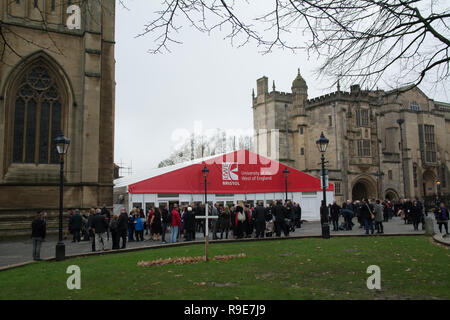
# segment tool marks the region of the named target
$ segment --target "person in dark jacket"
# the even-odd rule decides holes
[[[266,214],[266,210],[263,205],[263,201],[260,201],[256,207],[254,211],[255,222],[256,226],[256,238],[260,238],[258,237],[264,238],[266,223],[265,224]]]
[[[126,244],[128,229],[128,216],[126,212],[125,208],[121,208],[119,217],[118,222],[118,233],[119,241],[120,243],[120,238],[122,238],[122,244],[121,248],[124,249],[126,248]]]
[[[89,235],[89,238],[91,242],[92,252],[94,252],[96,251],[95,246],[95,236],[92,229],[93,223],[93,221],[95,217],[95,209],[93,208],[91,208],[89,213],[87,226]]]
[[[162,233],[162,220],[161,213],[159,208],[155,208],[154,212],[153,213],[152,218],[150,222],[150,226],[152,231],[151,233],[153,234],[153,241],[160,241],[160,236]]]
[[[302,212],[301,207],[299,203],[296,203],[294,207],[295,211],[295,223],[297,228],[301,228],[302,222],[301,223],[302,219],[301,221]]]
[[[106,233],[108,226],[105,216],[101,214],[101,209],[97,209],[93,221],[92,228],[95,238],[96,247],[96,251],[100,251],[100,247],[102,252],[105,250],[106,241]]]
[[[421,217],[422,213],[418,203],[415,199],[413,202],[413,204],[410,208],[410,219],[412,222],[414,229],[414,231],[418,231],[419,230],[418,227],[421,220]]]
[[[160,206],[159,208],[161,212],[162,220],[162,232],[161,237],[163,245],[164,244],[166,243],[166,239],[165,238],[167,229],[171,222],[169,213],[166,207],[164,206]],[[195,241],[195,238],[194,239]]]
[[[250,209],[248,204],[246,204],[244,208],[244,213],[246,218],[243,224],[244,236],[244,237],[249,238],[250,238],[253,232],[253,223]]]
[[[107,235],[107,239],[109,242],[109,238],[110,228],[109,226],[111,217],[110,211],[106,208],[106,204],[105,206],[104,204],[101,210],[101,214],[104,215],[108,226],[107,229],[106,233]]]
[[[375,227],[377,230],[377,234],[382,234],[384,233],[383,220],[384,220],[383,213],[385,208],[381,202],[379,201],[381,200],[376,200],[376,204],[374,208],[375,222]]]
[[[112,249],[114,250],[118,250],[119,248],[119,244],[120,240],[119,235],[119,225],[118,221],[119,217],[117,214],[114,214],[109,226],[110,228],[112,240]]]
[[[41,245],[44,240],[46,232],[46,228],[41,212],[38,212],[35,217],[33,221],[31,226],[32,228],[32,232],[31,236],[33,244],[33,249],[32,253],[34,262],[35,261],[41,261],[40,255],[40,251]]]
[[[128,240],[129,242],[133,242],[134,240],[134,235],[135,231],[134,226],[135,216],[136,208],[133,208],[133,209],[128,218]]]
[[[347,203],[344,202],[342,208],[342,214],[344,218],[345,226],[345,230],[347,231],[352,230],[352,219],[354,214],[353,213],[352,206],[350,206],[350,201],[347,201]]]
[[[369,233],[369,228],[372,235],[373,233],[374,235],[374,226],[372,217],[373,213],[373,206],[369,203],[367,199],[363,199],[362,204],[360,208],[360,213],[361,219],[365,227],[366,234],[368,235]]]
[[[246,217],[244,211],[243,205],[238,204],[235,208],[235,230],[234,234],[235,238],[239,239],[243,238],[244,232],[244,223],[246,219]]]
[[[331,207],[331,218],[333,225],[333,231],[339,231],[339,217],[341,208],[337,204],[335,200],[333,204]]]
[[[71,231],[73,235],[73,243],[77,242],[81,242],[81,238],[80,234],[82,223],[82,217],[79,210],[77,209],[76,209],[73,214],[70,221]]]
[[[274,206],[275,226],[275,232],[277,237],[281,237],[281,231],[283,231],[285,236],[289,236],[289,232],[288,227],[285,220],[287,218],[286,215],[286,210],[281,201],[277,201],[275,207]]]
[[[436,219],[439,226],[439,230],[441,234],[442,232],[442,226],[446,227],[445,228],[446,234],[447,236],[449,234],[448,229],[449,211],[445,206],[443,202],[441,202],[438,210],[436,213]]]
[[[193,210],[193,209],[190,205],[187,209],[185,214],[184,227],[186,231],[186,241],[190,241],[194,240],[195,234],[195,216]]]
[[[228,235],[231,225],[231,213],[230,209],[226,204],[225,206],[221,212],[219,217],[220,225],[221,239],[223,239],[223,233],[225,232],[226,239],[228,239]]]
[[[290,202],[292,201],[287,201],[285,208],[286,208],[286,216],[289,220],[288,226],[288,230],[291,232],[295,232],[295,212],[294,205]]]

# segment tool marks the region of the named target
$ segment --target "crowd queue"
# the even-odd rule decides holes
[[[197,218],[205,215],[205,205],[198,203],[192,203],[188,205],[151,207],[146,213],[143,209],[135,208],[128,214],[124,208],[120,208],[120,214],[111,214],[107,208],[92,208],[87,212],[78,210],[69,210],[68,225],[65,236],[70,232],[73,237],[71,242],[91,241],[92,251],[108,250],[107,243],[112,240],[112,250],[125,249],[127,242],[144,241],[144,235],[148,237],[147,241],[166,243],[166,235],[172,244],[181,240],[194,242],[197,232],[205,234],[205,219]],[[208,214],[219,218],[208,221],[214,240],[231,237],[232,239],[273,237],[287,236],[303,225],[301,204],[279,200],[265,206],[260,202],[255,206],[241,201],[233,206],[218,204],[208,205]],[[364,229],[366,234],[384,233],[383,223],[390,221],[395,215],[401,217],[405,224],[412,224],[415,230],[419,230],[419,224],[424,230],[425,218],[429,212],[418,198],[398,201],[378,200],[346,201],[340,206],[335,202],[325,207],[323,202],[320,210],[321,224],[330,223],[335,231],[351,230],[356,225],[352,220],[356,217],[359,228]],[[46,236],[46,212],[38,212],[32,224],[33,260],[40,260],[40,247]],[[443,226],[448,235],[449,212],[443,201],[436,197],[435,206],[430,210],[434,212],[441,234]]]

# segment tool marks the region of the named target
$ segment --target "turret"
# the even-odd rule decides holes
[[[294,109],[295,108],[304,108],[308,95],[307,90],[308,92],[308,88],[306,82],[303,78],[300,73],[300,69],[298,69],[298,74],[292,84],[293,102]]]

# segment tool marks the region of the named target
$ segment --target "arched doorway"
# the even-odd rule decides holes
[[[387,191],[386,189],[385,195],[385,199],[390,200],[388,201],[399,200],[399,196],[397,192],[396,191],[392,189],[388,189]]]
[[[436,175],[433,171],[430,170],[426,170],[423,174],[423,195],[426,196],[432,196],[436,194],[436,184],[437,180]]]
[[[352,201],[359,200],[373,198],[377,198],[377,193],[376,184],[372,181],[368,180],[370,179],[361,178],[356,181],[352,189]]]

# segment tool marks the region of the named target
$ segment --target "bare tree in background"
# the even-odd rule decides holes
[[[192,135],[181,144],[174,149],[168,159],[161,161],[158,166],[159,168],[173,165],[196,159],[212,156],[234,151],[238,149],[245,149],[252,150],[253,142],[253,135],[243,130],[239,130],[227,132],[218,128],[213,134]],[[234,144],[236,141],[237,145]]]
[[[240,2],[221,0],[164,0],[154,19],[145,26],[144,32],[140,36],[151,34],[156,42],[155,47],[150,52],[159,53],[169,50],[172,45],[181,43],[179,32],[182,26],[189,25],[201,32],[210,33],[216,31],[226,32],[226,37],[233,45],[242,46],[252,42],[257,44],[265,54],[276,48],[289,49],[293,51],[303,50],[321,62],[317,75],[334,77],[335,83],[340,80],[347,85],[355,82],[372,87],[385,75],[396,75],[400,85],[418,85],[425,79],[438,83],[449,78],[450,13],[450,2],[446,0],[273,0]],[[264,12],[249,18],[243,14],[250,10],[257,12],[261,7],[266,8]]]

